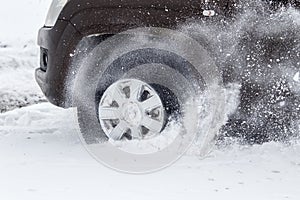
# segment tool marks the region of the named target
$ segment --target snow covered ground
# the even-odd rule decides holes
[[[50,0],[44,1],[39,0],[13,1],[0,0],[1,5],[0,10],[0,72],[0,113],[7,110],[11,110],[13,108],[32,104],[45,100],[34,80],[34,70],[39,64],[38,56],[39,52],[38,46],[36,44],[37,33],[39,28],[43,25],[47,10],[51,2]]]
[[[34,70],[38,64],[38,48],[35,41],[37,30],[43,23],[50,0],[45,1],[39,0],[7,1],[1,0],[0,15],[0,111],[13,110],[0,114],[0,200],[23,200],[84,199],[140,199],[144,200],[163,199],[167,200],[182,199],[248,199],[269,200],[300,199],[300,141],[292,141],[290,145],[275,143],[270,143],[259,146],[246,146],[232,145],[214,150],[210,155],[203,159],[192,153],[185,156],[171,167],[153,174],[141,175],[131,175],[119,173],[105,167],[93,159],[82,146],[78,136],[78,126],[73,109],[65,110],[55,107],[48,103],[34,104],[45,100],[33,78]],[[32,106],[17,108],[28,104]]]
[[[0,106],[0,113],[15,108],[34,104],[45,100],[38,86],[34,81],[34,69],[37,68],[38,58],[38,51],[33,41],[27,41],[23,44],[10,46],[12,43],[6,44],[0,44]]]
[[[217,149],[205,159],[201,159],[195,155],[184,156],[181,160],[174,165],[162,171],[153,174],[143,175],[129,175],[116,172],[103,166],[90,157],[80,142],[77,133],[77,126],[73,109],[65,110],[57,108],[47,103],[36,105],[8,112],[0,115],[0,199],[73,199],[120,199],[199,199],[250,199],[272,200],[281,199],[300,199],[300,142],[289,146],[273,143],[250,147],[234,145],[223,149]]]

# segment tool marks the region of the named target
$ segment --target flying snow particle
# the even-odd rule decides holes
[[[216,15],[214,14],[216,14],[214,10],[204,10],[203,13],[204,16],[211,17]]]
[[[294,75],[293,80],[296,82],[300,82],[300,72],[298,72]]]

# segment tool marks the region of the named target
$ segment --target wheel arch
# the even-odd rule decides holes
[[[131,29],[142,27],[157,27],[175,30],[179,24],[183,23],[187,20],[193,18],[202,18],[203,11],[201,2],[192,1],[182,2],[181,0],[161,2],[156,0],[149,0],[138,3],[134,1],[124,1],[121,6],[116,2],[106,0],[102,1],[94,0],[84,3],[78,0],[72,0],[67,3],[60,15],[54,27],[45,27],[40,30],[39,35],[38,44],[42,47],[42,52],[46,52],[49,54],[47,71],[44,74],[41,70],[37,70],[36,78],[45,95],[50,102],[58,106],[67,108],[71,106],[68,95],[66,82],[69,74],[72,69],[71,65],[73,52],[83,39],[92,35],[96,35],[100,36],[107,35],[113,35]],[[44,55],[41,54],[41,61]]]

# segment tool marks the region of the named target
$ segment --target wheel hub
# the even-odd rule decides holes
[[[157,92],[148,84],[142,81],[134,79],[126,79],[124,80],[120,80],[111,85],[104,93],[99,104],[99,120],[104,133],[111,139],[116,140],[120,140],[125,138],[130,139],[144,139],[150,138],[159,134],[164,126],[165,120],[165,113],[163,104]]]
[[[141,124],[142,118],[142,112],[137,103],[132,102],[128,102],[130,103],[125,104],[123,110],[123,119],[130,125],[134,127],[135,126],[139,126]]]

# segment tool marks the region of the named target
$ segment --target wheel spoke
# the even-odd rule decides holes
[[[162,124],[158,121],[154,119],[153,119],[149,116],[146,115],[146,117],[145,115],[141,123],[141,124],[151,131],[152,132],[153,132],[157,133],[161,131]]]
[[[142,136],[141,131],[141,127],[135,127],[131,128],[131,136],[134,138],[141,138]]]
[[[136,100],[134,101],[138,100],[141,95],[141,91],[143,86],[140,84],[132,82],[130,86],[130,99],[132,100]]]
[[[161,103],[157,96],[151,96],[150,98],[146,100],[141,103],[142,108],[146,111],[150,111],[161,106]]]
[[[126,100],[126,96],[125,95],[118,86],[116,86],[114,91],[112,92],[111,96],[112,100],[116,101],[118,103],[119,107],[121,107],[125,101]]]
[[[112,107],[101,107],[99,110],[99,118],[103,120],[115,119],[119,119],[120,116],[118,108]]]
[[[128,129],[128,127],[126,123],[127,122],[121,121],[120,122],[109,134],[110,138],[114,140],[120,140]]]

